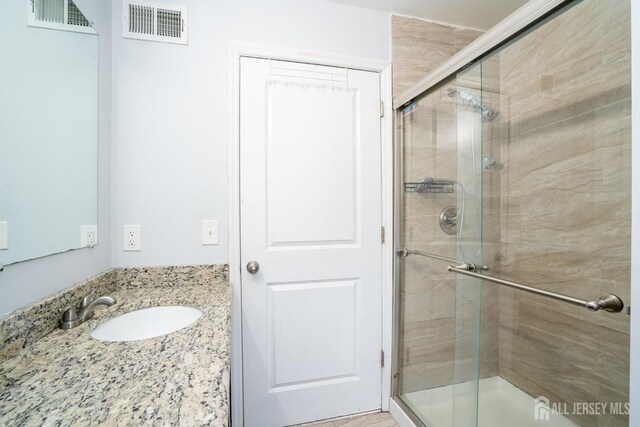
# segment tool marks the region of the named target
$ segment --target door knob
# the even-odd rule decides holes
[[[255,274],[259,271],[260,267],[259,263],[255,261],[250,261],[247,265],[246,267],[248,272],[251,274]]]

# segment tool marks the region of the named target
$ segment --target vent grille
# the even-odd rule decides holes
[[[129,33],[142,34],[155,35],[155,28],[154,9],[153,7],[129,4]]]
[[[68,3],[68,9],[67,24],[72,25],[84,27],[91,27],[91,24],[78,8],[72,0],[68,0],[67,5]]]
[[[64,0],[35,0],[34,6],[35,18],[39,21],[57,23],[62,24],[65,22],[64,17]]]
[[[174,43],[187,44],[187,33],[186,29],[187,17],[187,12],[186,7],[180,6],[173,6],[165,4],[158,4],[141,0],[123,0],[123,27],[122,36],[126,38]]]
[[[181,12],[177,11],[162,9],[157,9],[158,35],[161,36],[179,38],[182,32],[182,19]]]
[[[28,26],[78,32],[96,34],[91,23],[83,14],[72,0],[28,0],[29,9],[28,22]]]

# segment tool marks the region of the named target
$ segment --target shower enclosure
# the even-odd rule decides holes
[[[396,151],[397,276],[394,399],[416,423],[431,427],[628,426],[631,208],[630,0],[587,0],[570,2],[505,43],[413,99],[397,111],[399,135]]]

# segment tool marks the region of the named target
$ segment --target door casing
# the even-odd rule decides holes
[[[392,350],[393,266],[394,248],[393,223],[393,121],[392,98],[392,71],[391,62],[326,53],[234,42],[230,44],[229,55],[229,73],[228,164],[229,177],[228,210],[229,278],[232,289],[231,352],[231,416],[235,427],[244,427],[243,404],[242,327],[242,296],[240,241],[240,110],[240,57],[247,57],[280,60],[355,69],[380,73],[382,108],[384,115],[381,119],[382,175],[382,222],[386,235],[382,250],[382,345],[384,353],[384,366],[382,370],[382,386],[381,407],[383,411],[388,411],[392,380],[391,357]]]

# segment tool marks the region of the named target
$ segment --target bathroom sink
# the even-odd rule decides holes
[[[103,341],[117,342],[136,341],[166,335],[184,328],[192,324],[201,317],[202,312],[194,308],[182,306],[159,306],[130,312],[114,318],[100,325],[92,331],[91,336],[96,339]]]

